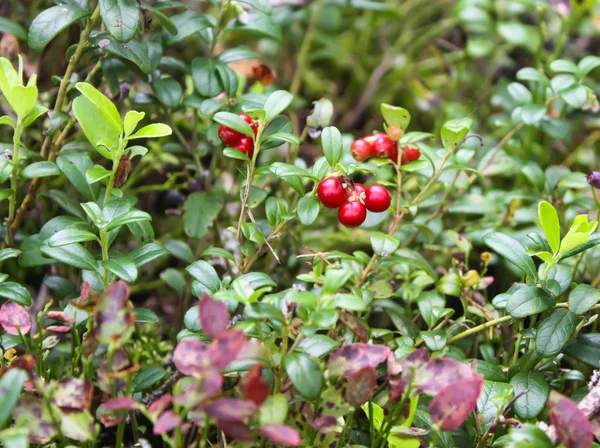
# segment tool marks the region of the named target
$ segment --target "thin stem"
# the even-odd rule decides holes
[[[291,85],[290,92],[292,95],[297,96],[300,90],[303,76],[307,68],[308,62],[308,58],[313,37],[316,30],[316,26],[319,18],[322,7],[322,1],[318,0],[314,2],[312,10],[310,14],[308,26],[300,49],[298,54],[297,65]]]
[[[102,260],[105,261],[109,260],[108,253],[108,234],[106,229],[100,229],[100,242],[102,253]],[[108,288],[109,282],[109,272],[106,268],[104,271],[103,280],[105,288]]]
[[[514,317],[510,316],[503,316],[503,317],[492,320],[467,330],[453,337],[448,340],[448,344],[450,344],[491,327],[510,321]]]
[[[23,125],[18,117],[13,136],[13,147],[11,181],[11,195],[9,199],[9,214],[6,223],[7,241],[8,245],[12,246],[14,242],[13,239],[13,234],[11,230],[11,226],[15,218],[18,183],[19,157],[19,152],[21,141],[21,136],[23,129]]]

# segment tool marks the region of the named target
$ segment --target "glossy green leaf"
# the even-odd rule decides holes
[[[560,244],[560,224],[557,211],[548,201],[541,201],[538,207],[538,215],[543,229],[550,246],[555,253],[558,252]]]
[[[387,104],[381,104],[381,112],[385,122],[389,126],[395,126],[399,127],[405,131],[408,127],[411,119],[410,113],[404,108]]]
[[[448,150],[450,150],[458,145],[467,135],[472,125],[472,119],[468,118],[461,118],[459,119],[454,119],[446,122],[442,127],[441,136],[444,146]]]
[[[139,247],[135,250],[129,255],[137,267],[142,266],[154,260],[163,256],[168,255],[169,252],[162,245],[155,243],[149,243]]]
[[[216,292],[220,289],[221,285],[217,272],[207,261],[199,260],[189,265],[186,270],[193,278],[203,286],[207,293],[211,294]]]
[[[341,133],[337,128],[330,126],[324,128],[321,134],[321,141],[323,149],[323,152],[328,163],[331,167],[335,166],[341,159],[343,151],[343,145]]]
[[[534,286],[525,286],[515,292],[508,300],[506,306],[506,310],[513,318],[521,318],[540,313],[549,309],[556,304],[556,300],[541,288]]]
[[[235,114],[228,112],[218,112],[213,116],[213,120],[219,123],[237,131],[249,137],[253,137],[253,133],[252,129],[248,123],[242,118]]]
[[[148,45],[144,42],[132,40],[126,43],[122,43],[116,40],[113,36],[106,32],[102,32],[93,36],[92,40],[105,51],[121,58],[128,60],[138,67],[143,73],[148,74],[152,71],[152,67],[149,55],[149,50]]]
[[[125,136],[131,135],[135,130],[140,121],[145,117],[145,112],[138,112],[133,110],[126,113],[124,120],[124,128]]]
[[[323,376],[319,366],[314,360],[304,353],[294,352],[286,355],[283,360],[283,364],[285,371],[295,388],[302,396],[308,400],[315,400],[320,394],[323,384]]]
[[[140,10],[136,0],[100,0],[99,3],[102,20],[106,28],[113,37],[121,42],[128,42],[134,37],[137,31],[140,18]]]
[[[507,405],[514,395],[511,384],[492,381],[484,381],[484,385],[483,390],[477,401],[477,410],[481,416],[484,430],[487,430],[492,423],[503,409],[502,404]],[[502,398],[506,396],[506,400]]]
[[[569,310],[573,313],[580,315],[585,313],[588,311],[600,301],[600,290],[597,289],[587,284],[580,284],[570,293],[568,301]]]
[[[23,178],[29,179],[52,176],[59,175],[62,173],[55,163],[47,161],[33,163],[25,167],[20,173]]]
[[[283,90],[279,90],[272,93],[268,96],[266,100],[263,108],[265,112],[265,120],[270,121],[286,109],[291,103],[294,98],[292,94],[287,91]]]
[[[600,333],[589,333],[587,334],[581,334],[574,338],[564,351],[565,354],[575,359],[595,368],[600,364]]]
[[[8,259],[17,257],[23,253],[20,250],[8,248],[0,250],[0,262],[5,260]]]
[[[320,204],[318,198],[315,196],[303,196],[298,202],[297,211],[298,217],[301,223],[305,225],[312,225],[316,220],[319,214],[320,208]]]
[[[385,234],[381,232],[371,232],[370,241],[374,252],[378,255],[384,257],[393,254],[400,245],[400,241],[397,237],[390,235]]]
[[[151,387],[156,385],[161,382],[169,376],[169,372],[161,367],[147,367],[139,371],[135,376],[133,380],[133,388],[134,392],[143,392],[149,390]]]
[[[0,285],[0,297],[4,298],[8,300],[24,306],[30,306],[32,302],[31,296],[27,289],[15,282],[2,282]]]
[[[74,228],[68,228],[60,231],[56,233],[48,240],[48,244],[52,247],[58,247],[68,245],[73,243],[77,243],[89,241],[93,241],[98,239],[95,234],[85,230]]]
[[[5,17],[0,17],[0,33],[6,33],[11,34],[18,38],[18,39],[26,41],[28,38],[28,34],[26,30],[22,26],[16,22]]]
[[[486,234],[483,238],[485,244],[502,256],[518,268],[522,270],[525,274],[535,279],[537,276],[535,266],[531,258],[523,246],[518,241],[507,235],[497,232],[496,232]]]
[[[51,258],[53,258],[65,264],[81,269],[91,271],[97,271],[98,268],[96,260],[89,251],[79,244],[77,243],[59,247],[42,246],[40,249],[43,254]]]
[[[183,217],[184,232],[190,237],[198,239],[202,238],[206,233],[209,227],[217,216],[223,206],[224,199],[222,195],[214,192],[198,192],[190,195],[187,199],[183,207],[185,213]]]
[[[28,43],[29,47],[37,51],[43,50],[48,43],[59,33],[68,26],[90,15],[89,11],[68,3],[51,7],[44,10],[34,18],[29,28]]]
[[[133,134],[128,137],[129,140],[137,139],[142,138],[157,138],[165,136],[171,135],[172,129],[168,125],[161,123],[155,123],[143,127]]]
[[[99,108],[90,100],[82,95],[73,100],[73,112],[79,123],[87,139],[100,154],[107,159],[112,160],[112,152],[115,152],[119,146],[119,132],[103,115]]]
[[[121,117],[114,103],[92,85],[84,82],[80,82],[76,84],[76,88],[89,100],[93,103],[100,112],[104,118],[111,126],[118,137],[123,131],[123,126]]]
[[[549,358],[558,355],[568,343],[574,334],[577,326],[578,320],[577,315],[563,308],[553,311],[539,326],[536,337],[536,350],[541,356]]]
[[[539,373],[530,371],[528,372],[521,372],[514,376],[510,381],[514,391],[515,396],[521,396],[515,401],[514,410],[520,418],[528,420],[536,418],[543,410],[546,404],[550,388],[544,376]]]
[[[108,225],[107,230],[108,231],[115,229],[124,225],[129,224],[136,222],[143,221],[149,221],[153,218],[147,213],[137,209],[133,209],[125,213],[116,217],[110,221]]]
[[[12,412],[21,394],[24,384],[28,377],[26,370],[16,369],[8,369],[0,379],[0,427],[4,427],[12,417]]]
[[[146,308],[135,308],[134,312],[135,318],[136,323],[159,323],[160,320],[156,313]]]

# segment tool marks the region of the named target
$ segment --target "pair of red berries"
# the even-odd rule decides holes
[[[398,157],[398,143],[394,141],[386,134],[381,132],[354,141],[351,146],[351,153],[354,159],[358,161],[363,161],[373,157],[389,158],[395,163],[397,163]],[[401,162],[402,165],[418,160],[420,157],[420,151],[414,147],[406,146],[403,151]]]
[[[318,198],[323,205],[328,208],[339,208],[338,213],[338,218],[341,224],[347,227],[358,227],[366,220],[367,210],[374,212],[382,212],[388,209],[391,204],[391,195],[384,186],[376,184],[367,188],[363,185],[358,183],[354,183],[349,179],[344,176],[341,177],[333,177],[327,178],[320,182],[317,189]]]
[[[224,125],[221,125],[218,131],[219,139],[227,146],[238,150],[245,154],[250,158],[252,158],[254,150],[254,144],[253,139],[231,128]],[[239,114],[238,116],[244,119],[250,125],[256,137],[258,126],[248,114]]]

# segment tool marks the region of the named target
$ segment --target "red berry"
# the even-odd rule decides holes
[[[249,137],[246,136],[242,137],[238,143],[233,146],[232,147],[239,150],[240,151],[245,154],[250,158],[252,158],[254,149],[254,145],[253,140]]]
[[[397,144],[390,139],[386,136],[377,138],[373,145],[373,153],[376,157],[389,158],[393,158],[395,152],[397,161]]]
[[[391,201],[391,196],[388,190],[384,186],[376,184],[377,185],[373,185],[366,189],[365,194],[365,203],[366,207],[369,211],[376,212],[382,212],[386,210],[390,207]]]
[[[402,163],[403,165],[417,160],[419,159],[421,154],[419,150],[416,148],[409,146],[408,146],[404,148],[402,158]]]
[[[349,198],[353,196],[357,198],[360,198],[365,193],[366,189],[364,185],[359,183],[355,183],[354,185],[354,189],[349,191],[348,190],[346,194],[348,198]]]
[[[318,197],[321,203],[328,208],[339,208],[346,200],[346,192],[340,179],[336,177],[331,177],[325,179],[319,183],[317,191]]]
[[[257,134],[258,125],[257,123],[253,123],[253,119],[248,115],[243,113],[238,115],[238,116],[242,118],[249,124],[250,124],[253,131],[255,137]]]
[[[218,132],[219,139],[226,145],[231,147],[237,143],[244,135],[224,125],[220,125]]]
[[[387,136],[386,134],[381,132],[378,132],[364,138],[366,141],[372,144],[379,138],[381,137],[385,137]]]
[[[351,148],[351,154],[354,159],[358,161],[363,161],[367,159],[372,156],[372,145],[364,139],[358,139],[352,143]]]
[[[363,203],[359,201],[345,201],[339,209],[338,214],[338,218],[341,224],[347,227],[358,227],[365,221],[367,213],[367,209]]]
[[[400,140],[404,134],[403,130],[401,127],[395,126],[391,126],[387,129],[386,134],[391,140],[396,141]]]

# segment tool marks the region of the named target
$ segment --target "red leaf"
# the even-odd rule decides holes
[[[59,321],[63,323],[73,323],[76,321],[66,313],[63,311],[48,311],[45,316],[47,319],[51,319]]]
[[[226,329],[229,323],[229,313],[226,305],[222,302],[214,300],[205,293],[199,303],[199,310],[201,327],[205,334],[211,338],[215,338],[221,335]]]
[[[235,422],[229,422],[221,421],[217,420],[216,425],[221,429],[222,429],[227,436],[237,440],[246,441],[252,441],[252,434],[248,428],[243,423]]]
[[[356,335],[361,342],[366,343],[368,339],[368,331],[358,318],[349,313],[342,309],[339,314],[340,319],[348,328],[355,335]]]
[[[240,382],[240,386],[247,398],[254,402],[258,407],[265,401],[269,394],[270,390],[269,384],[263,379],[262,374],[263,365],[259,363],[252,366]]]
[[[23,307],[13,302],[4,302],[0,308],[0,324],[2,327],[8,334],[18,336],[20,331],[22,335],[26,335],[31,330],[31,319],[27,310]]]
[[[188,408],[196,408],[206,403],[206,401],[220,393],[223,382],[223,377],[219,374],[213,374],[201,382],[197,381],[193,382],[185,391],[177,395],[173,398],[173,402],[178,405]]]
[[[387,369],[389,388],[389,394],[390,400],[394,403],[399,402],[403,394],[405,389],[405,385],[402,379],[402,364],[398,361],[392,352],[388,357],[387,362]]]
[[[149,405],[147,409],[150,414],[159,414],[163,412],[171,404],[173,397],[171,394],[166,394],[154,401]]]
[[[302,442],[300,434],[289,426],[277,424],[263,424],[258,430],[258,434],[269,439],[276,444],[280,444],[286,446],[293,446],[291,447],[299,446]]]
[[[158,435],[171,431],[183,423],[182,419],[170,410],[163,413],[157,420],[153,428],[153,434]]]
[[[127,397],[117,397],[107,401],[103,403],[103,408],[107,410],[115,411],[120,410],[135,410],[139,408],[139,404],[133,398]]]
[[[247,342],[247,339],[242,329],[236,329],[224,333],[210,343],[206,351],[206,356],[210,361],[210,367],[220,372],[232,362],[237,359],[238,355]]]
[[[241,422],[250,418],[257,412],[258,408],[252,401],[233,398],[222,398],[209,405],[206,409],[208,415],[222,422]]]
[[[586,415],[579,409],[576,403],[558,392],[551,390],[548,401],[550,422],[556,429],[558,438],[565,446],[565,448],[589,448],[593,442],[594,436],[593,427]]]
[[[431,403],[429,408],[432,420],[444,431],[450,431],[459,427],[476,407],[478,398],[483,388],[483,377],[479,376],[468,377],[452,383],[441,389]]]
[[[90,293],[91,289],[89,282],[86,281],[81,284],[80,291],[80,296],[77,300],[77,304],[82,304],[88,297]]]
[[[439,392],[444,388],[452,383],[461,379],[472,377],[473,373],[472,367],[468,364],[451,359],[445,358],[439,358],[430,360],[422,366],[416,368],[413,378],[413,384],[419,391],[431,394],[435,394]],[[404,380],[407,382],[408,378]]]
[[[201,375],[210,363],[206,355],[206,345],[201,341],[193,339],[184,339],[178,343],[174,351],[173,357],[173,361],[178,370],[185,375]]]
[[[93,385],[88,381],[82,378],[66,378],[58,381],[54,392],[52,396],[52,401],[57,407],[64,408],[81,410],[85,409],[89,409],[91,403],[93,392]]]
[[[96,307],[94,314],[94,326],[97,330],[96,337],[101,344],[106,345],[114,344],[119,346],[128,340],[132,333],[134,328],[135,318],[132,311],[132,307],[129,302],[130,288],[126,282],[119,280],[111,285],[97,300]]]
[[[367,366],[359,371],[350,378],[346,391],[345,397],[347,402],[357,408],[371,398],[375,390],[376,382],[376,375],[375,368],[371,366]]]
[[[328,362],[328,367],[330,375],[335,376],[342,376],[348,378],[352,376],[365,367],[369,366],[374,368],[385,360],[391,352],[387,346],[356,343],[343,346],[332,354]]]
[[[72,329],[72,327],[63,325],[53,325],[46,328],[45,329],[45,330],[50,332],[62,334],[69,333]]]
[[[321,433],[326,434],[333,432],[337,430],[339,425],[336,417],[330,415],[327,416],[323,416],[316,419],[311,423],[311,427]]]

